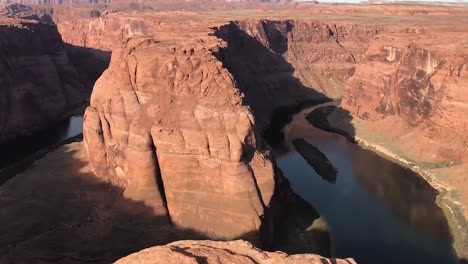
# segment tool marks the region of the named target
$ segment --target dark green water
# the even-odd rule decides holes
[[[320,149],[332,163],[338,171],[336,183],[330,183],[320,177],[299,153],[295,152],[293,147],[289,146],[289,151],[278,154],[277,162],[297,193],[315,207],[328,223],[332,242],[332,254],[336,257],[352,257],[360,264],[387,264],[424,263],[445,264],[458,263],[452,247],[452,240],[447,222],[442,210],[435,203],[437,192],[419,176],[407,169],[383,158],[350,142],[338,135],[327,133],[312,133],[305,140]]]

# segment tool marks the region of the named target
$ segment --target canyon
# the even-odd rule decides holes
[[[1,111],[0,122],[0,143],[33,133],[65,118],[78,108],[83,106],[87,101],[91,90],[85,86],[76,69],[69,59],[65,50],[65,46],[55,26],[28,20],[19,20],[4,18],[1,22],[0,31],[1,65],[0,71],[2,75],[0,102]]]
[[[286,5],[269,9],[226,10],[224,4],[206,10],[156,11],[154,2],[141,10],[125,10],[122,5],[93,5],[28,7],[15,4],[4,9],[0,34],[2,87],[0,143],[31,134],[88,107],[84,115],[83,142],[57,148],[3,185],[0,190],[2,232],[0,260],[6,263],[36,261],[70,263],[86,261],[106,263],[142,249],[183,239],[245,240],[265,250],[282,250],[288,253],[314,253],[330,255],[328,233],[316,228],[322,218],[316,210],[292,190],[286,177],[277,166],[273,147],[285,137],[281,130],[290,121],[291,115],[316,104],[328,102],[334,106],[310,119],[319,128],[337,133],[385,155],[417,171],[440,193],[438,203],[448,217],[455,250],[460,257],[467,257],[468,154],[467,107],[468,72],[467,9],[460,7],[412,5],[394,5],[392,9],[369,5]],[[143,263],[153,258],[179,258],[196,263],[199,259],[242,258],[245,263],[267,262],[273,257],[272,263],[327,263],[328,259],[309,255],[287,255],[280,253],[261,253],[246,242],[187,242],[148,249],[124,259],[120,263]],[[40,186],[38,192],[30,190],[31,186]],[[376,191],[382,186],[370,186]],[[64,208],[62,213],[53,208]]]

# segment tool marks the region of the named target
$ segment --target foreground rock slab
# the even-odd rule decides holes
[[[116,264],[136,264],[151,263],[155,264],[162,263],[168,264],[175,263],[179,264],[182,263],[204,263],[211,264],[226,263],[249,264],[323,264],[357,264],[353,259],[329,259],[313,254],[306,254],[288,255],[282,252],[269,252],[263,251],[254,247],[248,242],[241,240],[228,242],[210,241],[179,241],[163,246],[159,246],[146,249],[128,256],[117,261]]]
[[[0,187],[0,263],[98,263],[110,263],[133,252],[156,245],[161,245],[183,239],[200,239],[200,235],[175,228],[154,215],[151,209],[143,203],[122,198],[122,190],[115,184],[116,179],[110,175],[99,177],[93,174],[87,160],[86,155],[81,143],[73,143],[61,147],[51,152],[24,171]]]

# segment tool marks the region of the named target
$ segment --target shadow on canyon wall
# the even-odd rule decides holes
[[[108,67],[110,62],[111,56],[111,51],[107,51],[98,49],[77,46],[69,44],[65,44],[65,49],[70,60],[74,65],[83,81],[91,93],[93,87],[95,83],[102,74]]]
[[[85,107],[89,104],[89,100],[94,84],[97,80],[107,68],[110,62],[111,52],[102,50],[82,47],[65,44],[65,50],[70,61],[79,75],[80,81],[84,84],[85,89],[78,92],[85,93],[83,97],[87,98],[84,103],[75,109],[67,109],[63,119],[52,122],[48,126],[38,130],[32,130],[30,134],[24,134],[8,141],[0,145],[0,170],[4,169],[18,162],[25,163],[24,159],[29,160],[33,159],[38,153],[44,153],[67,142],[66,140],[67,134],[73,130],[83,130],[75,126],[69,116],[79,116],[83,115]],[[11,177],[0,177],[0,185],[10,178]],[[81,131],[77,131],[75,135],[81,133]]]
[[[228,43],[226,48],[222,48],[214,54],[233,75],[237,83],[262,130],[263,136],[272,147],[280,147],[284,140],[284,135],[282,131],[285,125],[292,121],[292,116],[305,109],[318,104],[332,101],[332,99],[310,87],[305,86],[294,74],[295,68],[283,56],[289,48],[287,35],[262,20],[254,29],[239,23],[233,22],[218,28],[214,28],[214,35]],[[393,168],[376,179],[374,174],[370,175],[369,172],[379,170],[362,170],[360,180],[362,187],[373,196],[387,204],[391,208],[392,212],[405,222],[416,227],[423,234],[442,239],[452,240],[447,221],[442,211],[435,203],[438,192],[429,185],[422,177],[392,161],[384,160]],[[309,122],[320,129],[342,135],[350,142],[355,143],[355,129],[351,122],[353,118],[348,111],[335,106],[326,106],[313,111],[305,117]],[[356,163],[364,166],[372,166],[380,163],[371,164],[373,160],[364,155],[358,155]],[[339,119],[339,127],[332,125],[327,117],[332,114]],[[245,32],[256,32],[256,38]],[[434,219],[426,219],[426,216],[435,216]],[[381,158],[373,153],[374,157]],[[242,27],[249,28],[244,31]],[[291,30],[290,25],[287,30]]]
[[[357,179],[361,187],[377,199],[389,205],[393,214],[402,220],[421,234],[436,241],[454,241],[450,233],[450,228],[443,210],[438,206],[436,202],[439,192],[435,189],[424,179],[410,169],[385,159],[366,149],[357,149],[352,157],[353,161],[353,169],[358,176]]]
[[[295,69],[283,56],[288,51],[288,43],[287,32],[280,32],[274,25],[270,25],[261,20],[258,25],[258,32],[263,32],[265,36],[260,36],[267,44],[262,44],[258,39],[248,34],[235,22],[214,29],[214,35],[228,43],[227,47],[221,48],[215,55],[233,75],[241,90],[245,95],[246,102],[251,108],[262,130],[263,135],[270,145],[275,147],[281,144],[284,138],[282,128],[291,121],[293,115],[305,109],[321,103],[332,102],[331,98],[319,92],[312,87],[307,87],[294,75]],[[354,140],[354,128],[350,122],[352,118],[348,111],[339,109],[343,114],[343,120],[349,121],[342,124],[343,135]],[[321,128],[326,126],[331,127],[328,123],[322,122]],[[288,23],[287,31],[291,31],[292,25]],[[323,116],[316,122],[325,120],[327,116]]]
[[[174,241],[190,239],[208,239],[208,237],[194,230],[181,229],[173,226],[166,215],[158,215],[143,202],[131,200],[124,197],[123,189],[109,179],[97,177],[89,168],[84,151],[79,142],[74,144],[60,147],[38,160],[26,170],[2,186],[0,192],[0,263],[35,263],[39,260],[43,263],[109,263],[129,254],[156,245],[163,245]],[[317,238],[328,242],[328,234],[319,230],[307,230],[299,239],[296,233],[283,230],[281,237],[288,245],[276,245],[280,250],[303,253],[311,250],[298,243],[299,240],[316,244]],[[307,204],[302,200],[295,200],[285,209],[285,213],[299,217],[301,231],[305,230],[318,216],[313,212],[306,214],[301,212]],[[297,222],[290,216],[283,226],[298,226]],[[243,234],[239,238],[256,236],[252,234]],[[330,245],[326,245],[326,250],[319,252],[326,255]],[[290,195],[286,192],[278,195]]]

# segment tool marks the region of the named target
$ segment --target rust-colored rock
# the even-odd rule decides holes
[[[249,264],[333,264],[355,264],[356,262],[352,259],[330,259],[322,257],[318,255],[308,254],[288,255],[282,252],[266,252],[256,248],[246,241],[239,240],[228,242],[204,241],[179,241],[163,246],[149,248],[133,254],[116,261],[116,264],[137,264],[150,263],[161,264],[192,263],[196,264],[201,262],[209,264],[226,263]]]
[[[130,39],[125,49],[114,51],[110,66],[95,85],[91,100],[91,106],[86,110],[84,135],[85,142],[92,167],[98,175],[117,175],[128,199],[144,202],[153,208],[155,215],[164,216],[177,226],[194,230],[212,238],[230,239],[244,237],[258,240],[258,233],[262,224],[262,218],[271,202],[275,184],[274,166],[254,126],[254,118],[247,107],[243,105],[243,99],[230,74],[215,57],[207,44],[199,43],[188,43],[184,46],[170,43],[159,43],[151,39],[137,39]],[[216,39],[209,39],[216,44]]]
[[[354,115],[370,124],[375,123],[381,134],[388,136],[399,137],[398,143],[411,158],[430,162],[451,161],[461,161],[467,158],[467,144],[468,136],[466,124],[468,117],[466,106],[468,99],[463,91],[468,89],[468,77],[466,68],[468,64],[468,53],[461,50],[456,53],[451,53],[449,46],[445,51],[436,46],[422,46],[412,42],[395,42],[392,46],[376,40],[365,53],[363,63],[357,66],[356,73],[348,82],[342,105]],[[455,47],[460,43],[453,42]],[[390,125],[393,129],[389,130]]]

